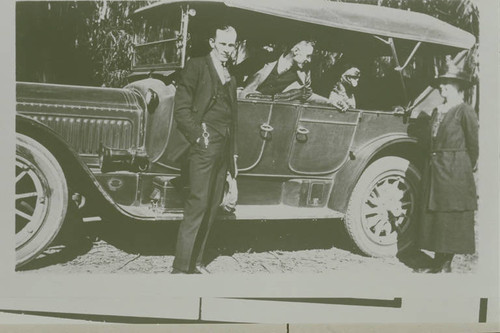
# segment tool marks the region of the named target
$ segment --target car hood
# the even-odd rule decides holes
[[[132,90],[124,89],[63,85],[35,83],[18,82],[16,86],[16,99],[17,103],[26,104],[46,104],[71,108],[76,107],[83,109],[90,109],[103,110],[115,109],[121,111],[130,111],[134,112],[142,109],[141,102],[136,94]]]

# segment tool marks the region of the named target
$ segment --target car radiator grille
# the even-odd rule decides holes
[[[130,148],[133,144],[132,139],[134,136],[132,132],[133,127],[130,121],[126,119],[120,120],[114,119],[70,117],[56,116],[45,116],[33,115],[31,117],[45,124],[61,135],[79,154],[84,154],[97,155],[101,141],[106,146],[111,148],[124,149]]]

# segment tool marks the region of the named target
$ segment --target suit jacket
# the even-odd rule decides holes
[[[478,121],[475,112],[469,105],[463,103],[451,108],[445,115],[439,127],[436,137],[431,139],[429,143],[429,161],[426,165],[422,179],[424,190],[429,194],[428,209],[434,211],[464,211],[477,209],[477,200],[475,183],[473,175],[473,169],[478,157]],[[434,110],[430,126],[435,119],[437,111]],[[428,135],[432,135],[429,127]]]
[[[186,152],[190,145],[195,143],[197,139],[202,136],[203,131],[201,125],[204,115],[214,104],[217,96],[216,91],[218,84],[219,77],[212,61],[210,54],[203,57],[189,59],[181,74],[174,101],[174,118],[180,131],[187,140],[184,144],[179,146],[177,151],[173,153],[175,156],[174,160],[179,158]],[[238,121],[237,114],[236,80],[232,75],[229,84],[230,99],[232,119],[232,125],[230,141],[230,155],[237,155],[237,146],[236,142]],[[230,163],[230,170],[234,176],[234,163]]]

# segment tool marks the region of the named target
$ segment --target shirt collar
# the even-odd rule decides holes
[[[224,74],[224,70],[221,62],[215,54],[215,52],[213,49],[210,53],[211,58],[217,73],[221,82],[224,84],[226,83]]]
[[[287,71],[292,68],[293,64],[293,61],[287,61],[284,54],[282,54],[278,60],[277,67],[278,74],[281,74]]]

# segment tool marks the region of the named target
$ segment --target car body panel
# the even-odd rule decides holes
[[[142,109],[137,98],[131,90],[77,86],[70,86],[22,82],[17,84],[16,96],[17,100],[17,112],[29,116],[51,128],[62,136],[64,140],[89,162],[96,164],[101,143],[111,148],[124,149],[140,146],[142,139]]]
[[[112,207],[118,209],[121,214],[127,215],[126,211],[120,210],[115,201],[101,185],[93,172],[84,161],[85,159],[78,155],[78,152],[57,132],[43,123],[29,116],[18,113],[16,116],[16,132],[25,134],[43,144],[59,160],[68,179],[70,185],[81,190],[88,190],[91,194],[89,199],[99,203],[102,207],[107,202]],[[97,188],[98,192],[94,192]]]
[[[371,142],[371,141],[381,139],[388,135],[399,136],[397,137],[405,136],[409,136],[407,132],[408,124],[404,122],[402,116],[394,113],[388,112],[364,111],[359,114],[359,122],[357,126],[356,133],[353,139],[351,150],[352,152],[356,152]]]
[[[410,149],[414,148],[418,155],[417,139],[404,134],[387,134],[366,143],[353,152],[352,158],[347,161],[342,169],[335,174],[334,182],[335,184],[329,198],[328,207],[333,210],[343,213],[346,212],[348,203],[350,198],[346,193],[350,194],[362,173],[374,156],[386,149],[402,143],[406,148]]]
[[[154,91],[158,97],[158,106],[150,110],[146,104],[145,108],[144,117],[145,121],[144,134],[144,142],[145,148],[151,161],[163,160],[167,142],[174,126],[172,113],[175,93],[175,87],[172,85],[166,85],[161,81],[156,79],[148,78],[146,79],[134,82],[124,88],[137,90],[141,96],[146,96],[148,90]]]
[[[266,124],[272,127],[272,131],[266,132],[261,130],[260,124],[261,118],[253,127],[252,134],[249,133],[251,138],[255,138],[262,142],[262,150],[258,163],[253,165],[251,169],[247,168],[248,172],[252,174],[260,175],[291,176],[292,174],[286,165],[287,157],[291,140],[290,136],[296,124],[299,112],[299,107],[290,103],[264,103],[257,104],[255,108],[262,108],[266,111],[269,109]],[[240,140],[246,140],[242,135],[247,134],[243,132],[240,136]],[[240,123],[239,128],[246,126]],[[240,102],[239,105],[246,102]]]
[[[275,103],[272,107],[272,112],[269,123],[273,128],[270,136],[267,140],[266,147],[261,163],[254,170],[255,173],[260,174],[283,175],[293,175],[287,166],[288,155],[292,137],[300,111],[300,106],[291,103],[287,104],[283,103]]]
[[[343,113],[333,108],[308,106],[304,106],[301,111],[301,115],[295,131],[289,158],[289,169],[295,173],[304,175],[325,174],[330,174],[339,169],[347,158],[358,123],[359,114],[356,112],[347,112]],[[301,134],[300,130],[309,134]]]
[[[238,168],[240,172],[253,172],[256,166],[261,162],[264,151],[267,149],[272,133],[266,133],[261,130],[261,125],[271,123],[272,109],[272,103],[262,103],[242,101],[238,103],[238,142],[245,142],[239,148]]]

